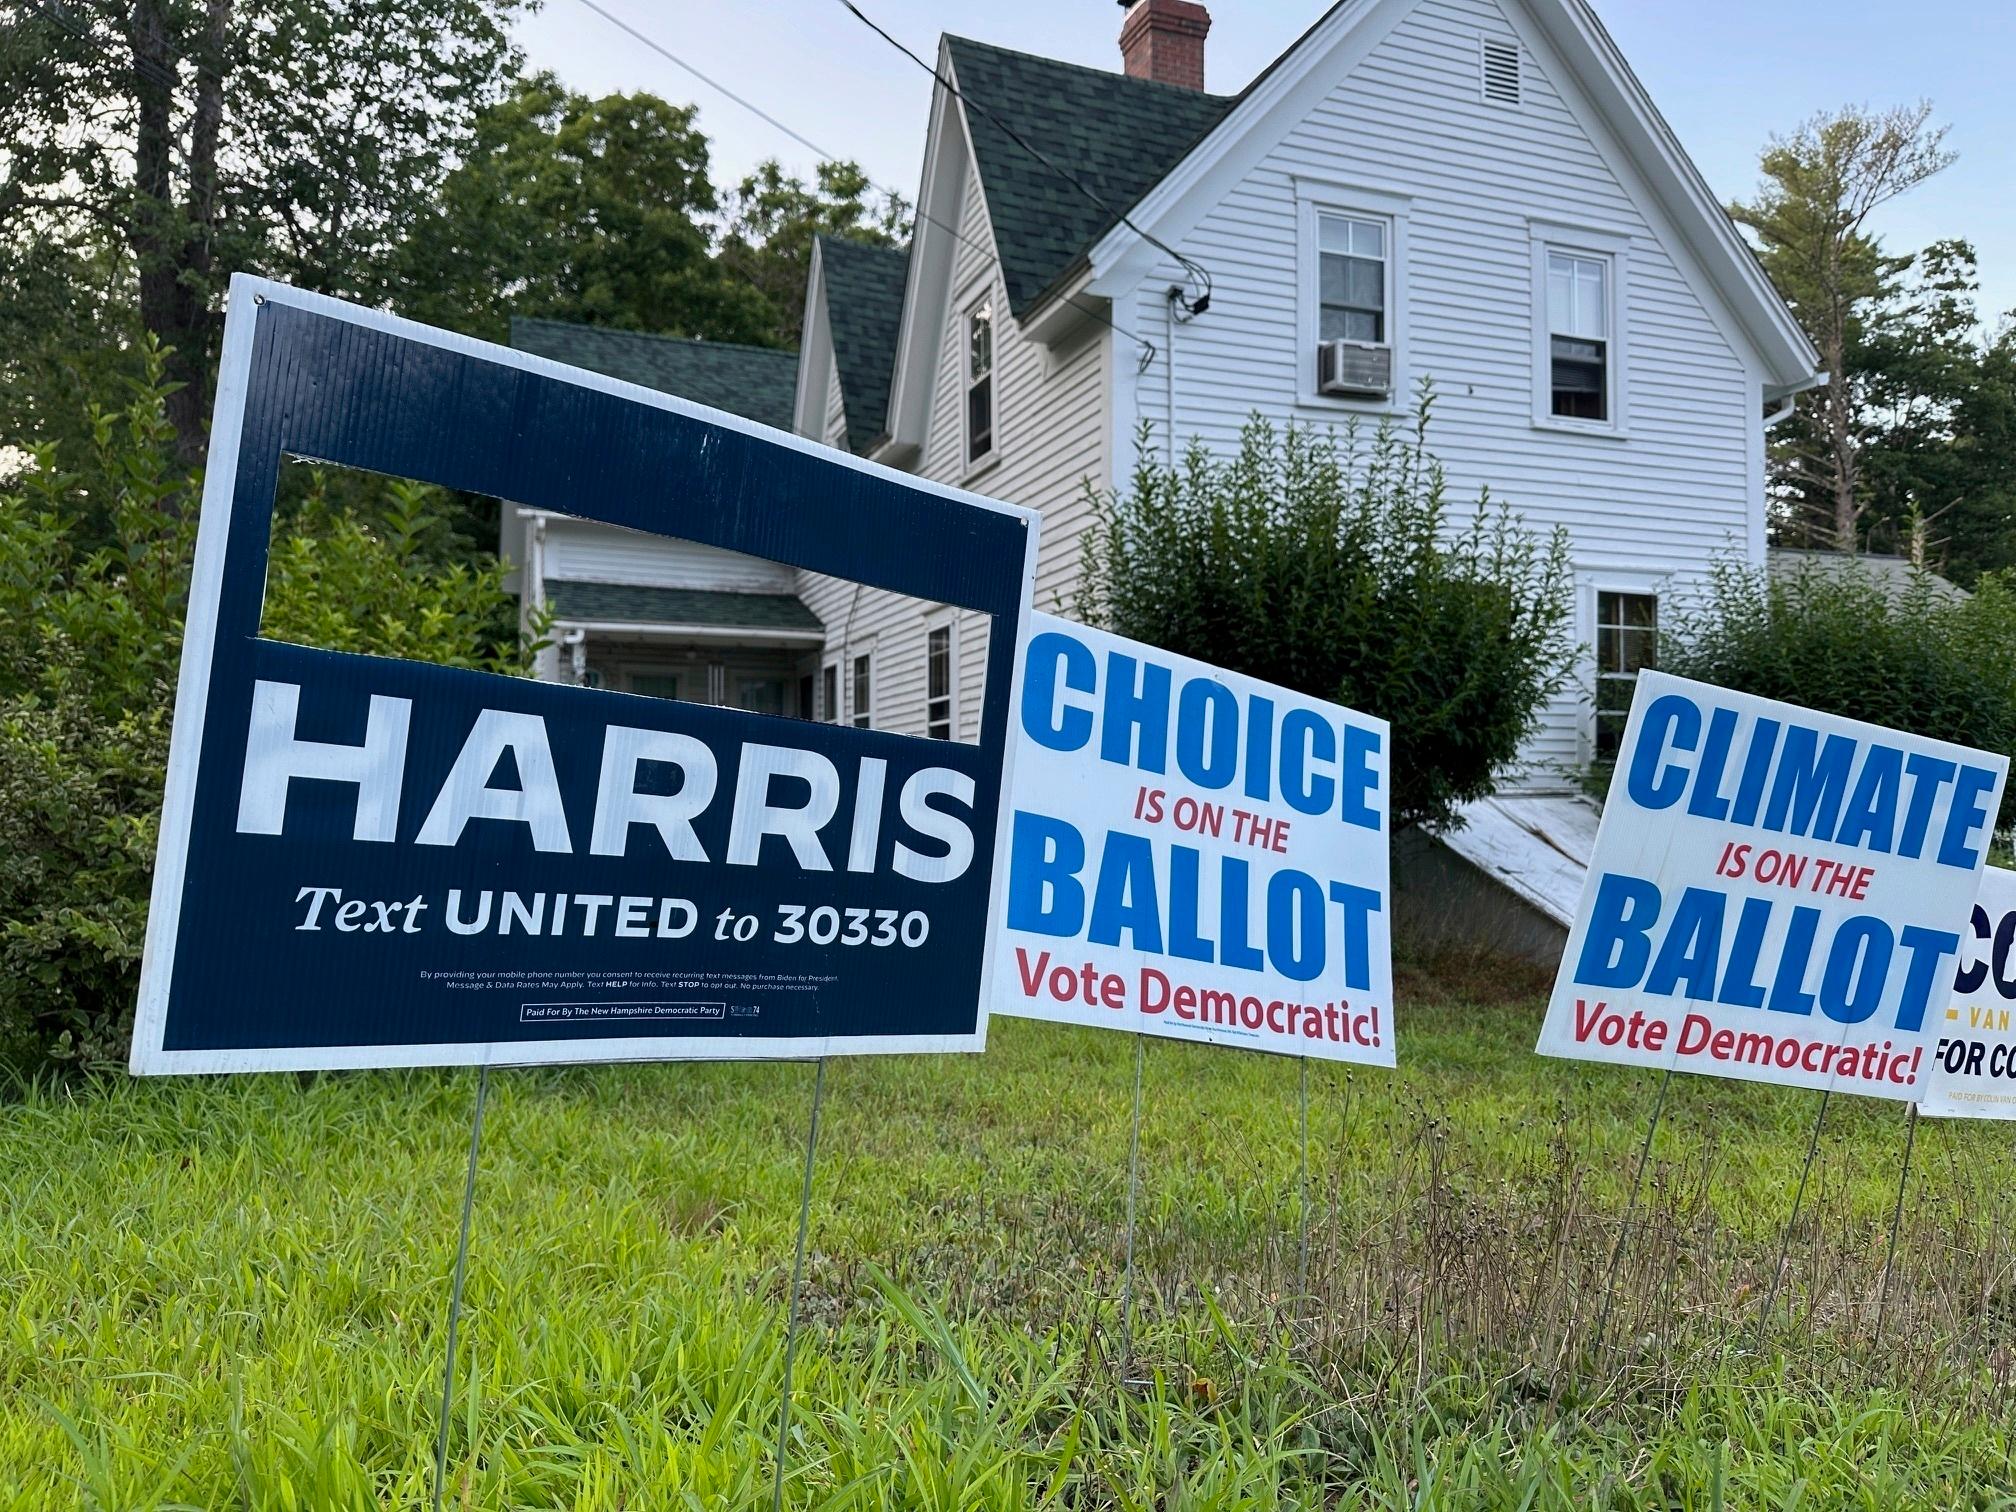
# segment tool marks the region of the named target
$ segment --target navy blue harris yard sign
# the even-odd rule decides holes
[[[233,279],[182,667],[132,1063],[135,1073],[762,1056],[981,1048],[998,897],[1010,717],[1036,554],[1035,516],[904,476],[676,399],[244,276]],[[985,702],[977,746],[281,644],[258,636],[275,487],[283,457],[307,458],[443,485],[766,558],[989,615]]]

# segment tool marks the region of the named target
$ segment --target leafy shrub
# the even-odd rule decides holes
[[[2016,580],[2006,573],[1985,575],[1969,598],[1927,573],[1913,572],[1900,593],[1888,591],[1881,580],[1845,559],[1810,562],[1772,574],[1726,559],[1713,563],[1703,589],[1668,609],[1660,640],[1661,668],[1693,679],[1994,752],[2016,752]],[[2016,824],[2016,790],[2005,793],[1997,830]]]
[[[1508,509],[1483,494],[1467,524],[1451,518],[1443,468],[1425,445],[1432,395],[1425,395],[1411,433],[1382,422],[1367,442],[1354,423],[1339,434],[1290,424],[1284,432],[1256,415],[1244,428],[1236,456],[1219,459],[1194,442],[1175,466],[1151,457],[1145,432],[1128,492],[1094,494],[1080,615],[1118,633],[1385,718],[1394,726],[1390,770],[1393,827],[1454,825],[1460,805],[1488,794],[1573,668],[1572,583],[1565,533],[1536,537]]]
[[[158,353],[148,353],[149,372],[122,411],[92,410],[87,454],[72,460],[43,447],[0,493],[0,771],[0,1054],[16,1062],[44,1057],[88,1065],[123,1061],[137,988],[200,486],[176,464]],[[432,524],[429,490],[393,483],[369,526],[351,512],[313,504],[296,515],[270,552],[265,634],[312,644],[504,671],[522,671],[525,661],[495,561],[428,567],[414,548]],[[106,545],[86,548],[84,520]]]

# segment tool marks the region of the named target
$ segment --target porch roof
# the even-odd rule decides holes
[[[823,636],[823,623],[793,594],[769,594],[554,579],[544,581],[546,603],[562,622],[648,626],[686,626],[770,632],[794,632],[810,637]]]

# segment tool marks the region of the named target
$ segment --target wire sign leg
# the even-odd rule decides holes
[[[1308,1085],[1309,1063],[1306,1055],[1299,1060],[1299,1154],[1298,1233],[1296,1295],[1298,1315],[1308,1297],[1309,1181],[1309,1139],[1308,1130],[1309,1108]]]
[[[1138,1158],[1142,1110],[1146,1035],[1137,1033],[1128,1168],[1128,1184],[1124,1249],[1123,1322],[1121,1361],[1122,1379],[1126,1379],[1132,1363],[1132,1330],[1137,1209],[1139,1182]]]
[[[809,1224],[809,1215],[827,1061],[822,1056],[817,1063],[813,1101],[805,1153],[795,1253],[788,1304],[786,1339],[772,1505],[773,1512],[781,1510],[788,1453],[788,1437],[792,1411],[792,1388]]]
[[[1760,1349],[1774,1309],[1789,1255],[1789,1247],[1815,1158],[1831,1095],[1831,1089],[1822,1093],[1791,1210],[1788,1216],[1781,1241],[1781,1247],[1757,1327],[1756,1347]]]
[[[1673,1076],[1670,1065],[1663,1072],[1636,1165],[1626,1208],[1606,1274],[1601,1306],[1590,1354],[1600,1370],[1600,1358],[1615,1290],[1616,1279],[1631,1229],[1654,1139],[1662,1115],[1664,1101]]]
[[[1880,1341],[1886,1319],[1888,1295],[1891,1283],[1902,1211],[1905,1199],[1918,1119],[1918,1105],[1914,1103],[1909,1108],[1907,1119],[1907,1138],[1901,1164],[1897,1194],[1881,1280],[1872,1342]]]
[[[457,1251],[454,1267],[447,1330],[441,1409],[437,1437],[432,1503],[434,1512],[440,1512],[443,1500],[455,1380],[456,1350],[471,1229],[480,1142],[489,1082],[489,1066],[481,1066],[473,1114]]]

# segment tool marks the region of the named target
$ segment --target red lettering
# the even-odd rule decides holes
[[[1047,951],[1040,953],[1032,967],[1026,949],[1018,947],[1016,952],[1022,989],[1027,997],[1034,997],[1048,968],[1050,957]]]
[[[1143,967],[1141,971],[1140,984],[1141,1011],[1145,1014],[1162,1013],[1169,1004],[1170,986],[1167,976],[1153,968]]]

